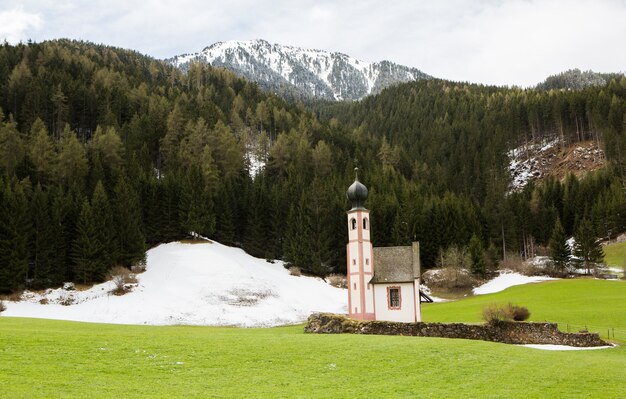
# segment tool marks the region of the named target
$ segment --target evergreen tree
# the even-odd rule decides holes
[[[588,274],[594,263],[602,262],[604,258],[604,253],[600,242],[597,238],[594,231],[593,225],[589,219],[584,218],[579,225],[574,236],[576,242],[574,248],[574,254],[580,259]]]
[[[564,229],[558,217],[552,230],[549,246],[551,260],[554,266],[559,273],[563,273],[570,262],[571,256],[571,250],[567,242]]]
[[[28,156],[35,169],[36,173],[37,181],[44,184],[53,173],[53,163],[55,158],[54,145],[53,141],[49,136],[48,132],[44,123],[41,119],[37,118],[31,128],[28,146]]]
[[[105,277],[107,272],[110,267],[114,266],[114,262],[117,257],[116,251],[118,247],[116,242],[115,229],[113,222],[112,208],[105,189],[101,181],[98,181],[94,190],[91,201],[91,210],[96,233],[96,238],[102,245],[103,250],[102,257],[102,262],[94,272],[94,279],[101,280]]]
[[[471,261],[471,270],[473,274],[483,277],[485,275],[486,271],[485,252],[481,240],[474,234],[469,241],[468,250]]]
[[[31,230],[27,198],[22,187],[17,183],[13,188],[10,184],[6,184],[0,202],[0,292],[7,293],[23,287],[27,277],[29,257],[29,247],[28,242]]]
[[[76,237],[72,244],[72,257],[75,264],[75,274],[77,279],[84,284],[91,281],[97,281],[102,279],[103,275],[102,271],[106,270],[105,249],[97,228],[96,222],[89,202],[85,200],[82,206],[76,229]]]
[[[215,231],[216,218],[213,209],[213,194],[208,187],[200,169],[197,165],[190,168],[183,180],[181,188],[180,207],[179,214],[181,218],[181,225],[187,233],[192,232],[205,236],[212,236]]]
[[[287,222],[287,232],[284,244],[284,256],[287,266],[295,266],[306,272],[312,272],[315,261],[314,249],[312,247],[312,233],[310,216],[307,211],[306,196],[302,193],[297,203],[291,205]]]
[[[137,193],[135,189],[128,183],[125,177],[122,177],[115,186],[113,202],[114,220],[117,240],[116,263],[126,266],[131,266],[136,262],[142,260],[145,256],[145,240],[142,228],[142,214]]]
[[[55,246],[54,228],[50,214],[51,208],[51,204],[48,199],[48,194],[38,183],[33,193],[30,205],[30,212],[32,227],[32,234],[30,242],[30,269],[29,277],[32,281],[31,286],[35,288],[44,288],[48,286],[52,283],[52,265],[55,253],[58,249]]]

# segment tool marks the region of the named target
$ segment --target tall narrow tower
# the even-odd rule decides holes
[[[355,182],[347,189],[347,197],[351,203],[352,207],[347,213],[349,240],[347,247],[347,269],[348,291],[348,314],[350,318],[365,320],[375,320],[374,294],[373,287],[369,283],[373,275],[372,245],[370,239],[370,226],[369,211],[363,206],[368,194],[367,187],[358,181],[358,168],[355,168]]]

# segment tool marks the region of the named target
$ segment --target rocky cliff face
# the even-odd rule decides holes
[[[432,78],[419,70],[385,61],[371,63],[355,59],[345,54],[273,44],[263,40],[237,41],[219,42],[207,47],[198,53],[177,56],[166,60],[185,71],[193,61],[208,63],[214,66],[227,68],[249,80],[257,82],[263,88],[280,94],[298,98],[313,98],[329,100],[358,100],[370,94],[374,94],[391,85],[403,82]]]

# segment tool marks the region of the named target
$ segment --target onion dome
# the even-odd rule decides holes
[[[346,194],[349,201],[351,201],[352,206],[351,210],[362,209],[367,209],[364,207],[364,203],[368,196],[368,190],[366,186],[361,183],[358,179],[358,168],[355,168],[355,180],[353,184],[349,187]]]

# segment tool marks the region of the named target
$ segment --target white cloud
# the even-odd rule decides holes
[[[129,2],[125,0],[16,0],[22,8],[36,13],[21,12],[23,21],[8,30],[0,19],[0,34],[21,40],[31,38],[38,41],[64,37],[86,40],[129,48],[160,58],[197,51],[217,41],[263,38],[277,43],[344,52],[367,61],[388,60],[419,68],[434,76],[457,80],[497,84],[533,85],[547,76],[570,68],[591,69],[604,72],[623,71],[626,67],[626,53],[621,51],[626,31],[626,0],[453,0],[443,1],[421,0],[396,0],[389,2],[374,0],[286,0],[278,1],[230,0],[226,2],[195,0]],[[17,23],[21,18],[9,17],[7,21]],[[4,11],[0,0],[0,16],[12,11]]]
[[[28,39],[27,32],[32,29],[38,29],[42,26],[43,22],[42,18],[37,14],[28,13],[19,8],[8,10],[0,10],[0,40],[6,40],[10,43],[16,43]]]

